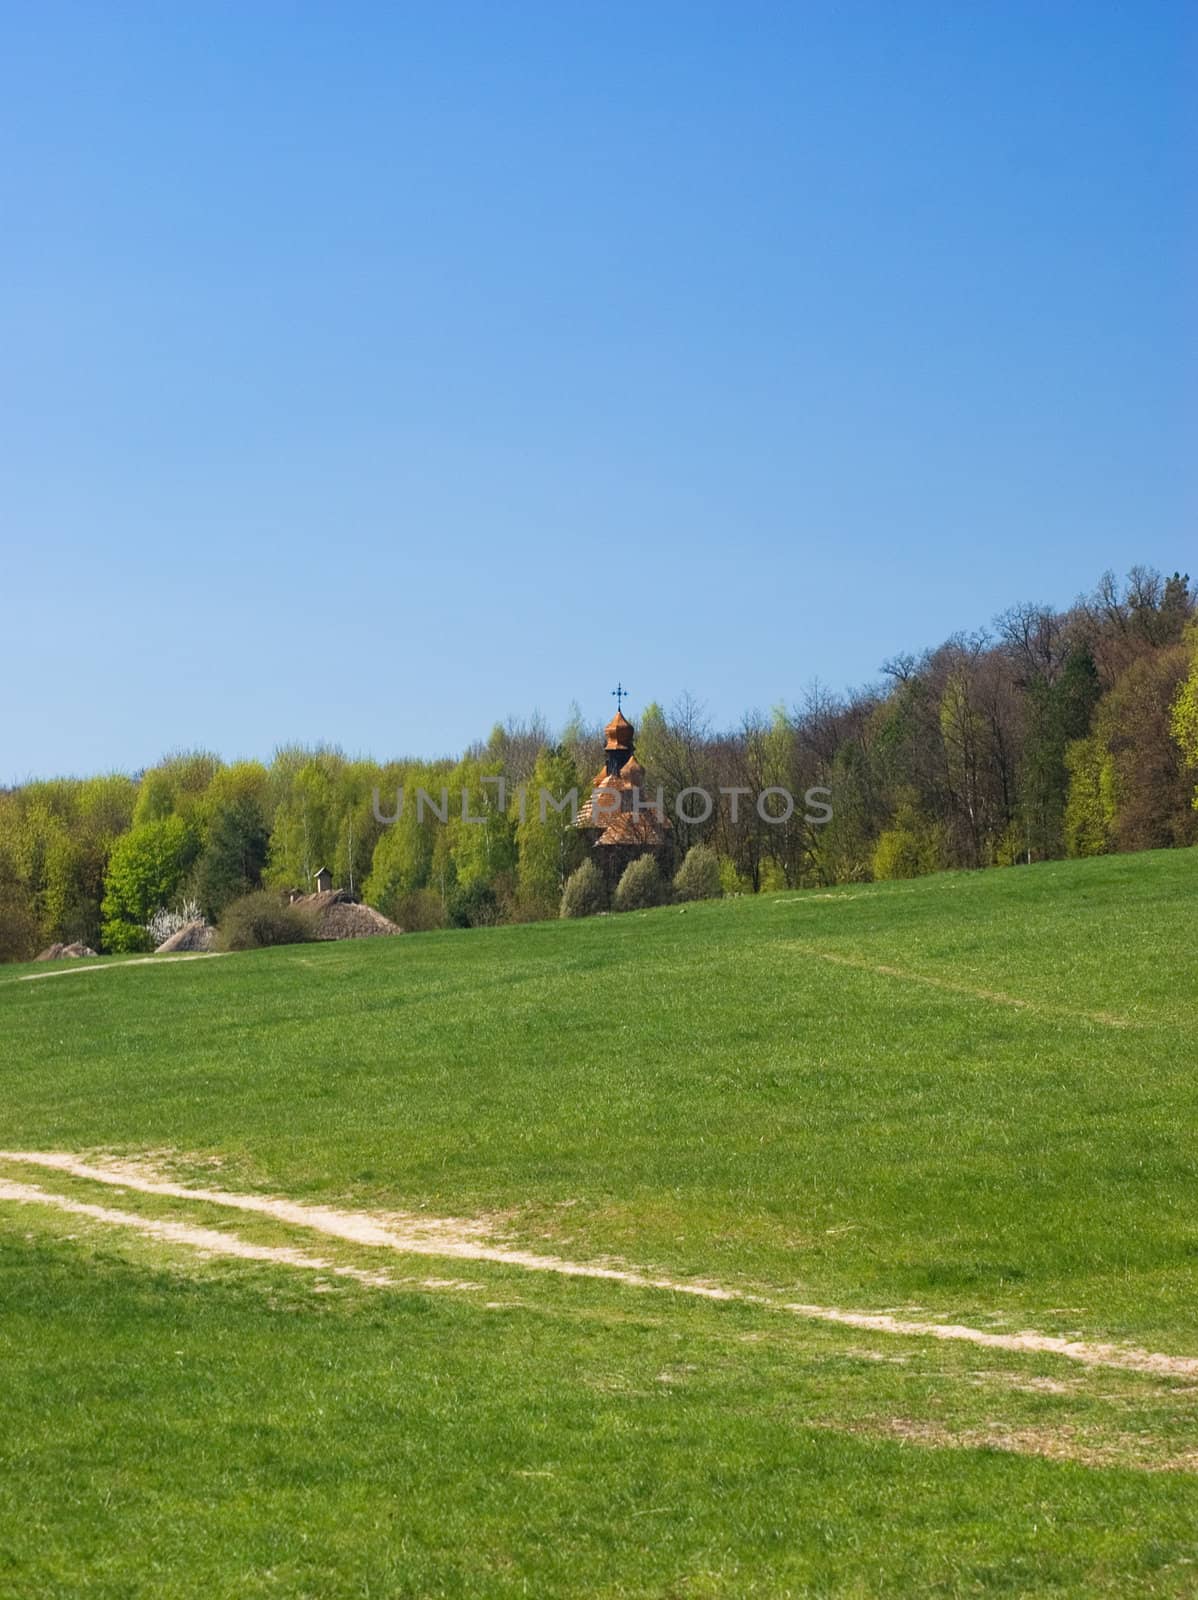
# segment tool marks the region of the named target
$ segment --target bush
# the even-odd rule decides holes
[[[921,823],[911,807],[901,807],[895,819],[894,825],[880,834],[873,856],[872,869],[874,879],[879,881],[915,878],[935,872],[940,864],[940,852],[936,829]]]
[[[118,919],[107,919],[102,926],[102,946],[105,953],[127,954],[151,952],[154,948],[146,928]]]
[[[564,918],[584,917],[596,914],[606,909],[607,895],[602,875],[593,860],[587,859],[572,873],[566,883],[561,900],[560,915]]]
[[[440,895],[434,889],[424,888],[389,898],[387,914],[406,932],[422,932],[443,929],[447,922],[446,912]]]
[[[466,887],[456,888],[450,897],[448,907],[448,921],[450,926],[456,928],[470,928],[495,925],[500,919],[497,896],[491,887],[481,882],[476,882]]]
[[[726,896],[739,896],[753,893],[753,883],[749,875],[741,872],[729,857],[719,857],[719,872],[721,893]]]
[[[690,849],[674,878],[673,885],[676,898],[681,901],[702,900],[721,897],[722,891],[720,864],[716,852],[708,846],[699,844]]]
[[[656,859],[649,853],[631,862],[620,878],[614,897],[614,909],[623,912],[648,909],[662,904],[665,896],[665,886]]]
[[[767,858],[760,862],[759,869],[758,892],[765,893],[777,892],[792,887],[788,880],[783,865],[775,859]]]
[[[225,909],[218,928],[218,948],[227,952],[306,942],[315,937],[311,917],[297,907],[284,903],[274,892],[257,891],[233,901]]]

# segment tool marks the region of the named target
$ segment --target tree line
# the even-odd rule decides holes
[[[1066,611],[1026,603],[1004,611],[985,632],[956,634],[934,649],[889,660],[876,684],[840,695],[815,684],[794,704],[747,715],[734,730],[714,730],[697,700],[646,708],[637,725],[637,755],[673,819],[677,859],[699,842],[715,851],[725,893],[834,884],[1195,843],[1198,838],[1198,600],[1187,576],[1136,566],[1121,583],[1110,573]],[[211,752],[177,752],[141,773],[29,782],[0,792],[0,960],[23,960],[55,940],[116,952],[148,948],[154,913],[192,899],[213,922],[232,901],[258,888],[309,890],[316,867],[408,930],[556,916],[564,885],[588,848],[568,814],[515,804],[518,788],[585,795],[601,760],[602,731],[575,714],[564,729],[550,730],[540,718],[500,726],[458,758],[368,761],[326,746],[280,748],[270,762],[225,762]],[[832,820],[818,826],[797,812],[781,824],[726,796],[701,823],[676,815],[674,801],[686,790],[804,793],[815,786],[831,790]],[[410,805],[388,826],[386,797],[421,789],[469,795],[469,826],[453,809],[445,822]]]

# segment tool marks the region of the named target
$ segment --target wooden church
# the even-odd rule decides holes
[[[656,795],[643,795],[644,771],[635,754],[635,730],[618,705],[617,712],[605,728],[604,764],[592,781],[592,793],[579,810],[577,824],[588,836],[592,854],[608,882],[614,885],[630,862],[643,854],[655,854],[664,872],[671,869],[673,853],[673,831],[663,807],[659,816]]]

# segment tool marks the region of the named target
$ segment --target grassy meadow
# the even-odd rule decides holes
[[[186,962],[105,961],[0,972],[0,1596],[131,1597],[1169,1595],[1198,1594],[1197,1372],[1198,1180],[1198,851],[1175,851],[719,902],[583,921],[280,949]],[[178,1184],[349,1210],[474,1220],[478,1238],[566,1262],[625,1267],[675,1288],[534,1271],[505,1260],[406,1255],[201,1199],[142,1192],[11,1159],[43,1151],[128,1161]],[[788,1305],[1148,1351],[1177,1359],[1157,1370],[835,1321]],[[204,1253],[109,1219],[5,1195],[4,1184],[320,1257],[322,1268]],[[688,1284],[733,1290],[723,1302],[682,1292]]]

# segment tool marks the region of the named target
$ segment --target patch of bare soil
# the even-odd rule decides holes
[[[1153,1452],[1142,1437],[1120,1435],[1110,1440],[1094,1440],[1069,1427],[1022,1426],[1014,1427],[997,1422],[954,1429],[938,1422],[891,1417],[877,1417],[854,1423],[814,1421],[807,1425],[866,1436],[894,1439],[922,1448],[984,1449],[1039,1456],[1051,1460],[1076,1462],[1091,1467],[1121,1467],[1150,1472],[1198,1471],[1198,1451],[1166,1456]]]

